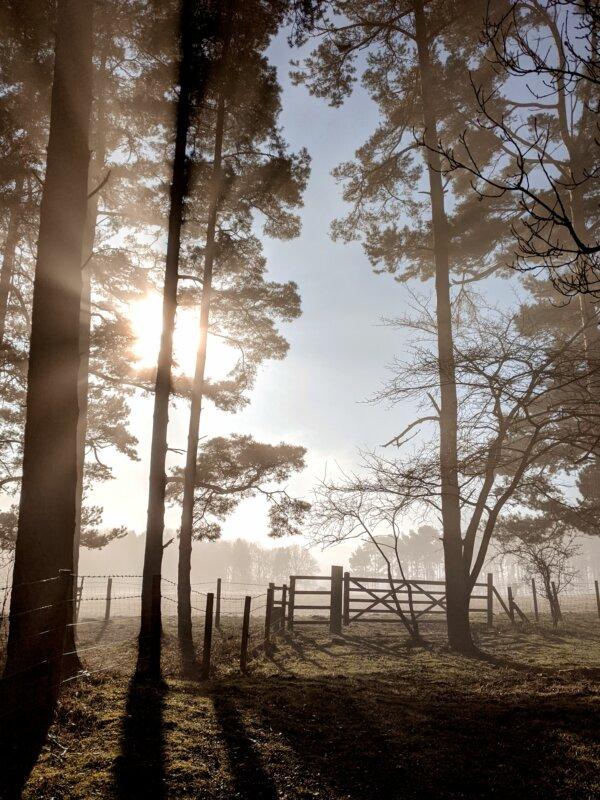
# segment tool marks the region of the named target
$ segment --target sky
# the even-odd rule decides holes
[[[348,211],[330,171],[342,161],[350,159],[377,124],[376,106],[360,87],[341,109],[330,109],[324,101],[310,96],[305,88],[291,85],[288,74],[290,57],[296,57],[281,34],[272,44],[269,53],[283,87],[281,126],[292,151],[306,146],[312,158],[312,170],[302,213],[302,233],[297,239],[285,242],[263,239],[271,279],[297,282],[302,300],[302,317],[282,328],[291,346],[286,360],[266,364],[258,376],[250,406],[231,416],[206,405],[201,426],[206,436],[247,432],[263,442],[300,444],[307,448],[307,469],[288,483],[289,492],[310,499],[313,486],[325,473],[357,465],[360,449],[369,449],[389,439],[408,423],[400,410],[367,402],[386,379],[387,367],[402,347],[403,334],[382,324],[380,319],[399,316],[407,309],[408,291],[389,276],[375,276],[358,242],[348,245],[332,241],[329,234],[330,221]],[[140,534],[145,529],[150,436],[152,421],[152,398],[136,398],[132,403],[132,432],[140,441],[138,463],[116,455],[112,459],[115,479],[96,486],[89,501],[104,506],[104,523],[108,526],[125,525]],[[245,501],[224,525],[224,538],[246,537],[268,546],[289,543],[268,539],[266,509],[262,500]],[[181,402],[172,410],[168,444],[173,448],[185,448],[187,435],[187,405]],[[155,312],[133,322],[158,343]],[[314,552],[323,564],[346,558],[356,544],[320,555],[317,547]],[[179,509],[167,509],[166,528],[177,528],[179,520]],[[185,319],[181,339],[195,327],[195,319]],[[171,463],[180,463],[183,456],[173,456]]]

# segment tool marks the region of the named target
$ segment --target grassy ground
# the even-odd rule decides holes
[[[293,637],[280,639],[273,654],[253,660],[249,674],[242,677],[236,672],[235,649],[224,654],[216,679],[203,683],[179,677],[174,639],[166,637],[166,677],[161,687],[134,683],[125,675],[96,673],[64,690],[51,736],[25,791],[24,798],[121,798],[125,800],[171,798],[330,800],[392,800],[464,798],[600,798],[600,623],[592,618],[571,619],[557,633],[543,627],[477,631],[485,659],[471,659],[454,655],[443,648],[441,631],[430,631],[431,649],[414,649],[394,626],[351,626],[345,636],[333,638],[317,625],[299,630]]]

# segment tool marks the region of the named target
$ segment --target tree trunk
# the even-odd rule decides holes
[[[468,570],[463,562],[457,456],[457,435],[458,419],[450,289],[447,218],[445,213],[440,158],[436,149],[438,138],[435,111],[435,99],[438,93],[432,73],[425,17],[421,0],[414,2],[416,41],[421,84],[424,130],[430,191],[434,248],[438,351],[440,390],[440,456],[441,492],[448,634],[450,646],[461,651],[473,648],[469,620]]]
[[[77,476],[76,442],[78,413],[79,319],[81,296],[81,261],[87,201],[92,62],[92,0],[59,0],[57,8],[57,30],[46,175],[41,205],[38,250],[34,282],[21,497],[11,600],[10,625],[5,676],[50,658],[57,640],[64,632],[52,623],[56,620],[56,577],[60,569],[72,570]],[[50,675],[55,677],[60,663],[48,663]],[[30,613],[32,609],[52,605],[48,612]],[[42,629],[52,633],[37,636]]]
[[[76,451],[77,455],[77,477],[75,519],[75,533],[73,545],[74,601],[77,591],[77,584],[84,488],[85,464],[85,456],[88,416],[88,393],[91,329],[91,297],[92,291],[91,264],[93,256],[100,195],[95,191],[88,201],[86,225],[85,229],[81,272],[82,276],[82,287],[79,321],[78,416]],[[93,162],[90,172],[89,191],[93,193],[94,187],[91,181],[99,181],[101,172],[106,160],[106,127],[104,118],[106,105],[104,95],[97,95],[97,128]],[[67,666],[70,672],[76,672],[82,667],[76,652],[76,642],[75,627],[71,625],[66,632],[65,651],[73,653]],[[70,611],[70,622],[75,623],[75,601]],[[103,58],[99,72],[100,76],[107,60]]]
[[[7,313],[14,269],[15,255],[19,237],[19,226],[21,214],[21,206],[24,180],[20,175],[15,182],[14,197],[11,203],[7,228],[7,233],[3,249],[2,267],[0,271],[0,350],[4,345]]]
[[[154,575],[160,575],[162,565],[166,474],[167,434],[173,350],[173,337],[177,300],[178,270],[183,211],[188,182],[186,149],[191,112],[192,21],[192,0],[183,0],[180,19],[180,38],[179,95],[177,104],[175,149],[170,196],[170,205],[163,299],[162,333],[157,366],[150,464],[148,509],[143,574],[140,643],[140,655],[157,653],[160,643],[160,604],[155,603],[154,612],[152,605],[152,584]]]
[[[222,89],[219,98],[216,123],[212,181],[206,235],[206,243],[200,315],[200,334],[193,382],[188,434],[180,535],[179,541],[178,582],[178,631],[181,642],[192,640],[191,601],[191,586],[190,582],[193,529],[194,496],[196,477],[198,444],[204,385],[208,330],[212,289],[213,268],[215,251],[215,235],[218,207],[221,190],[221,170],[225,112],[224,90]]]

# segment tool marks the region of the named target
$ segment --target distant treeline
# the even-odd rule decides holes
[[[320,570],[316,561],[308,549],[297,544],[267,548],[243,539],[237,539],[232,541],[200,542],[195,543],[192,558],[192,583],[216,580],[219,576],[225,581],[245,583],[267,583],[271,581],[280,581],[292,574],[305,572],[316,573]],[[142,574],[145,538],[129,531],[125,536],[114,540],[101,550],[82,550],[80,565],[80,574]],[[174,542],[165,548],[163,572],[164,577],[177,576],[177,549]],[[172,537],[167,531],[166,541]]]

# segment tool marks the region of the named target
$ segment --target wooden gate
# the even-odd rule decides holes
[[[348,625],[359,620],[373,622],[396,622],[401,612],[406,615],[410,615],[411,603],[417,619],[427,615],[446,614],[445,585],[443,581],[395,580],[390,583],[386,578],[353,577],[346,573],[344,577],[344,624]]]
[[[394,579],[390,582],[387,578],[353,576],[339,567],[333,566],[330,575],[290,576],[287,622],[288,631],[293,629],[294,625],[317,624],[329,625],[331,633],[340,633],[342,627],[355,622],[398,623],[401,612],[410,617],[411,603],[416,618],[425,621],[446,615],[446,601],[445,582],[440,580]],[[488,582],[475,584],[470,600],[470,614],[485,614],[489,625],[493,625],[493,599],[495,592],[492,576],[488,574]]]

